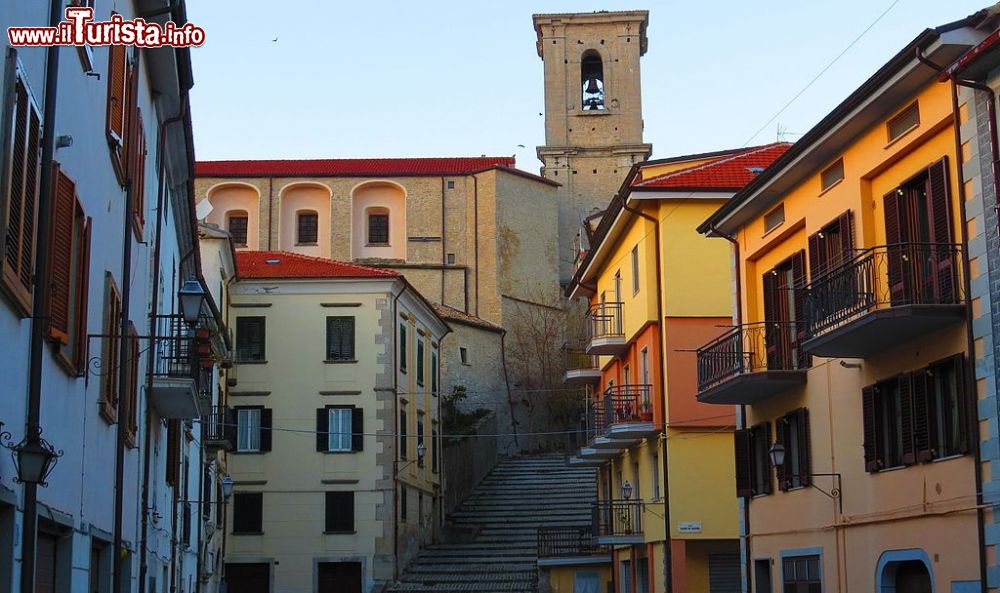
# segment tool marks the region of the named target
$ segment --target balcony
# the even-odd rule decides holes
[[[587,340],[586,354],[595,355],[615,355],[626,348],[626,342],[624,334],[622,319],[622,303],[618,302],[611,303],[600,303],[591,307],[587,312],[585,321]]]
[[[808,337],[803,343],[803,349],[817,356],[863,358],[948,327],[964,320],[966,312],[964,291],[958,275],[962,262],[960,245],[951,244],[903,243],[858,251],[845,262],[817,278],[807,287]]]
[[[589,355],[584,350],[574,349],[564,349],[566,374],[563,381],[570,385],[584,385],[596,383],[601,379],[601,372],[597,356]]]
[[[233,410],[227,406],[213,406],[207,414],[202,417],[202,445],[211,452],[223,450],[228,452],[234,448],[236,441],[236,418]]]
[[[708,344],[697,350],[698,401],[713,404],[753,404],[772,396],[804,384],[806,380],[806,372],[797,340],[799,325],[794,322],[777,322],[770,321],[739,325]]]
[[[539,527],[537,534],[538,558],[538,566],[556,566],[585,565],[611,562],[610,550],[607,546],[598,544],[594,537],[593,529],[589,527]]]
[[[189,326],[180,315],[165,315],[156,317],[156,332],[151,344],[153,358],[153,378],[150,400],[160,418],[173,419],[194,419],[200,417],[202,411],[196,378],[198,369],[198,358],[195,343],[195,329]]]
[[[601,404],[603,408],[603,437],[613,441],[623,441],[627,446],[645,438],[655,435],[657,430],[653,420],[650,396],[650,384],[627,384],[610,386],[605,392]]]
[[[644,505],[643,501],[612,500],[595,503],[593,511],[593,520],[595,540],[598,545],[630,545],[644,543],[642,524]]]

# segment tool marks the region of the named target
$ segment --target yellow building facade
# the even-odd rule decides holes
[[[448,328],[429,303],[397,273],[283,252],[238,252],[238,279],[230,289],[229,324],[235,331],[237,372],[230,374],[229,404],[233,407],[237,433],[228,468],[235,485],[230,503],[225,563],[230,591],[367,591],[393,581],[409,559],[433,538],[441,522],[442,484],[440,461],[439,345]]]
[[[587,340],[566,379],[585,386],[589,404],[587,442],[569,462],[598,468],[598,500],[594,513],[594,542],[608,552],[615,591],[657,592],[668,591],[726,591],[739,584],[738,506],[727,491],[733,487],[732,434],[735,416],[696,401],[696,362],[693,350],[703,340],[716,336],[730,320],[731,302],[728,249],[698,234],[695,227],[752,177],[750,168],[769,163],[788,148],[786,144],[652,161],[635,167],[597,226],[567,294],[588,301]]]
[[[968,267],[957,169],[964,161],[955,148],[955,117],[949,85],[937,84],[932,63],[948,64],[980,36],[971,18],[922,33],[748,186],[699,226],[699,232],[728,239],[736,262],[730,293],[736,293],[736,327],[698,348],[699,401],[740,411],[741,429],[735,434],[736,482],[743,510],[743,590],[904,591],[978,591],[983,577],[976,465],[978,444],[968,328]]]

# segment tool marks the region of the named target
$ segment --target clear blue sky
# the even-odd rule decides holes
[[[642,62],[645,141],[653,144],[655,157],[740,146],[889,6],[893,0],[765,0],[665,1],[638,3],[613,0],[394,2],[381,1],[259,0],[190,0],[189,20],[206,29],[207,44],[193,50],[195,77],[192,106],[198,159],[515,155],[520,169],[538,171],[535,147],[544,142],[542,64],[535,51],[532,12],[650,9],[649,49]],[[776,121],[796,139],[924,28],[959,19],[987,5],[983,0],[900,0],[878,24]],[[773,123],[752,142],[768,143],[777,137]]]

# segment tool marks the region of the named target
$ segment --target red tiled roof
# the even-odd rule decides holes
[[[633,189],[729,190],[736,191],[742,188],[764,169],[791,147],[791,143],[775,143],[767,145],[749,148],[732,155],[719,158],[710,162],[674,171],[634,183]]]
[[[195,174],[202,177],[321,176],[329,177],[416,176],[460,175],[500,166],[514,168],[515,157],[446,157],[442,158],[367,158],[288,160],[238,160],[200,161],[195,163]]]
[[[245,279],[297,279],[320,278],[397,278],[401,275],[395,271],[280,251],[240,251],[236,253],[237,272],[238,276]]]
[[[443,319],[454,322],[481,328],[496,332],[504,332],[503,328],[490,322],[447,305],[433,302],[432,307],[437,315]]]

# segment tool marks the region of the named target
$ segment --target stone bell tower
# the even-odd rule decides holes
[[[563,281],[572,275],[572,266],[577,247],[574,240],[583,221],[593,210],[606,208],[633,164],[649,159],[651,144],[644,144],[640,86],[640,58],[647,50],[648,11],[589,12],[533,15],[537,50],[544,63],[545,122],[545,145],[537,148],[537,154],[543,165],[540,174],[563,185],[565,195],[560,210],[560,268]]]

